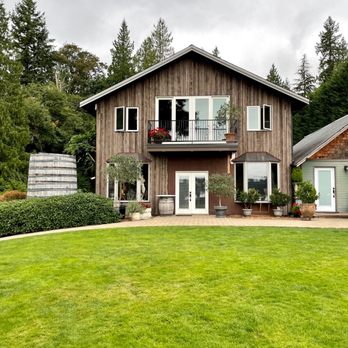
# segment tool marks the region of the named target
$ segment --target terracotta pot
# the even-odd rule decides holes
[[[236,139],[236,134],[234,133],[226,133],[225,136],[226,142],[234,142]]]
[[[302,203],[300,207],[300,208],[302,219],[309,220],[314,216],[316,209],[316,207],[314,203]]]

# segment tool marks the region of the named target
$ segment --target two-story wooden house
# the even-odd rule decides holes
[[[260,77],[212,55],[194,46],[190,46],[165,60],[83,101],[80,106],[96,114],[97,150],[96,179],[96,193],[112,198],[116,197],[120,201],[139,200],[152,202],[153,213],[157,212],[157,194],[175,194],[175,214],[213,214],[217,199],[206,191],[206,183],[210,173],[228,173],[234,176],[236,188],[244,191],[255,186],[261,194],[261,202],[268,202],[273,189],[277,187],[286,192],[290,193],[290,167],[292,160],[292,111],[303,107],[309,100],[290,91],[275,85]],[[121,189],[117,183],[109,181],[103,172],[111,156],[118,153],[135,154],[143,163],[143,176],[136,185],[127,185]],[[241,110],[237,140],[230,142],[225,141],[225,134],[228,126],[216,120],[217,113],[223,103],[229,102]],[[230,213],[239,213],[241,207],[231,199],[226,201]],[[156,142],[154,136],[159,127],[168,135],[162,142]]]

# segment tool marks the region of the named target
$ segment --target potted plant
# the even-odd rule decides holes
[[[292,169],[291,178],[293,186],[293,191],[296,192],[298,188],[298,184],[302,182],[303,180],[303,173],[301,168],[299,167],[295,167]]]
[[[216,121],[217,119],[218,126],[223,126],[228,125],[227,133],[225,134],[226,142],[230,142],[235,141],[237,132],[238,132],[238,126],[241,112],[240,108],[236,107],[229,102],[223,104],[218,111],[217,114]]]
[[[316,207],[314,202],[320,197],[317,193],[315,188],[310,181],[305,181],[301,183],[300,183],[297,190],[295,194],[296,194],[297,198],[301,200],[300,211],[301,211],[302,219],[309,220],[314,216]]]
[[[153,143],[162,143],[163,141],[170,140],[170,136],[169,131],[164,128],[156,127],[158,128],[151,129],[149,132],[149,137]]]
[[[283,214],[283,207],[287,205],[291,200],[291,197],[285,193],[281,192],[278,188],[275,188],[270,196],[270,200],[272,204],[272,205],[276,207],[276,209],[273,209],[274,216],[279,217],[281,217]]]
[[[143,206],[144,210],[145,211],[141,214],[140,218],[143,220],[150,219],[152,217],[151,210],[151,203],[141,202],[140,204]]]
[[[141,219],[141,214],[143,214],[145,210],[145,208],[138,202],[133,201],[135,202],[130,202],[127,204],[126,211],[126,215],[130,217],[132,221],[137,221]]]
[[[253,204],[260,199],[260,195],[258,191],[256,189],[252,188],[247,191],[248,192],[243,191],[239,192],[237,198],[244,206],[243,211],[243,215],[246,216],[251,216],[252,212],[252,204]]]
[[[220,174],[216,173],[209,176],[208,184],[207,187],[208,191],[218,196],[219,201],[219,205],[214,207],[216,213],[216,217],[219,218],[225,217],[227,208],[227,206],[222,206],[221,201],[221,197],[229,198],[227,197],[232,197],[234,193],[234,189],[233,180],[232,176],[225,174]]]

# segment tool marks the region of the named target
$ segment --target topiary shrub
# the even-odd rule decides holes
[[[0,204],[0,237],[3,236],[49,230],[99,224],[119,222],[119,214],[114,209],[110,200],[91,193],[78,193],[73,195],[44,198],[34,198],[25,200],[6,202]]]
[[[26,197],[26,192],[23,192],[15,190],[13,191],[8,191],[4,193],[4,194],[0,196],[0,202],[16,200],[25,199]]]
[[[292,169],[291,180],[295,183],[299,183],[303,181],[303,173],[301,168],[300,167],[296,167]]]

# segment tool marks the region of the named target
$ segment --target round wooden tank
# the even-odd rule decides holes
[[[77,192],[77,184],[76,161],[75,156],[59,154],[45,153],[39,153],[30,155],[27,195],[28,198],[33,197],[40,197],[59,196],[73,194]]]

